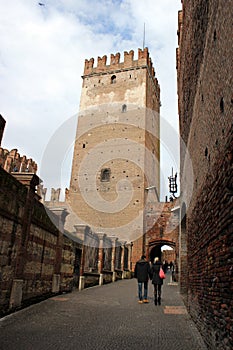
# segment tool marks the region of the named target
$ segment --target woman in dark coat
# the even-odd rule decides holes
[[[151,269],[152,283],[154,286],[154,301],[155,305],[157,305],[157,301],[160,306],[161,304],[161,291],[163,283],[163,279],[161,277],[160,279],[159,273],[161,266],[163,269],[163,266],[158,257],[157,256],[154,260],[154,262],[152,265]]]

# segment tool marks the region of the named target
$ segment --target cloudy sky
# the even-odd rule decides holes
[[[145,22],[145,44],[149,49],[161,90],[161,135],[163,144],[161,157],[162,175],[161,198],[168,194],[168,182],[167,178],[171,173],[171,167],[178,172],[178,120],[177,109],[176,76],[177,14],[181,7],[181,0],[45,0],[40,2],[32,0],[11,0],[2,2],[0,16],[0,114],[5,118],[7,123],[1,146],[9,150],[17,148],[20,154],[32,158],[38,163],[40,176],[40,165],[48,144],[61,126],[66,124],[68,120],[72,121],[70,140],[73,140],[77,113],[78,111],[84,64],[84,60],[93,57],[96,61],[98,56],[102,56],[106,54],[109,58],[111,53],[120,52],[123,59],[123,52],[133,49],[137,59],[137,50],[143,46],[143,30]],[[45,187],[69,187],[69,179],[72,150],[64,162],[63,176],[54,176],[54,180],[43,178]]]

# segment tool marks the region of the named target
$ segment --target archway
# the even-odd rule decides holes
[[[160,249],[164,246],[168,246],[174,249],[175,250],[176,245],[173,241],[163,240],[156,240],[149,243],[149,259],[152,263],[153,262],[155,257],[159,257],[160,261],[162,257],[162,249]]]

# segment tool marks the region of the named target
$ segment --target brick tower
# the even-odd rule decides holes
[[[138,241],[141,251],[143,243],[142,239],[145,227],[145,209],[154,195],[154,200],[158,200],[160,184],[159,182],[160,162],[159,125],[160,97],[160,89],[147,48],[143,50],[138,49],[138,59],[134,61],[134,51],[124,52],[124,61],[120,63],[120,54],[111,55],[110,64],[107,66],[107,56],[98,57],[97,67],[94,67],[94,59],[85,60],[85,64],[76,138],[75,142],[69,196],[69,203],[79,222],[87,225],[97,232],[102,232],[111,235],[116,235],[119,239],[130,242]]]

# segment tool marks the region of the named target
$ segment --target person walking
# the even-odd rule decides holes
[[[134,273],[134,277],[137,278],[138,284],[138,296],[139,300],[137,301],[141,304],[144,303],[148,303],[148,281],[150,277],[150,265],[148,261],[146,260],[146,256],[144,255],[142,255],[140,260],[136,262]],[[144,287],[144,294],[143,291],[143,285]]]
[[[157,305],[161,305],[161,296],[162,290],[163,280],[160,276],[160,268],[164,269],[163,268],[163,266],[161,262],[157,256],[154,260],[154,262],[152,265],[151,269],[152,283],[154,286],[154,304]]]

